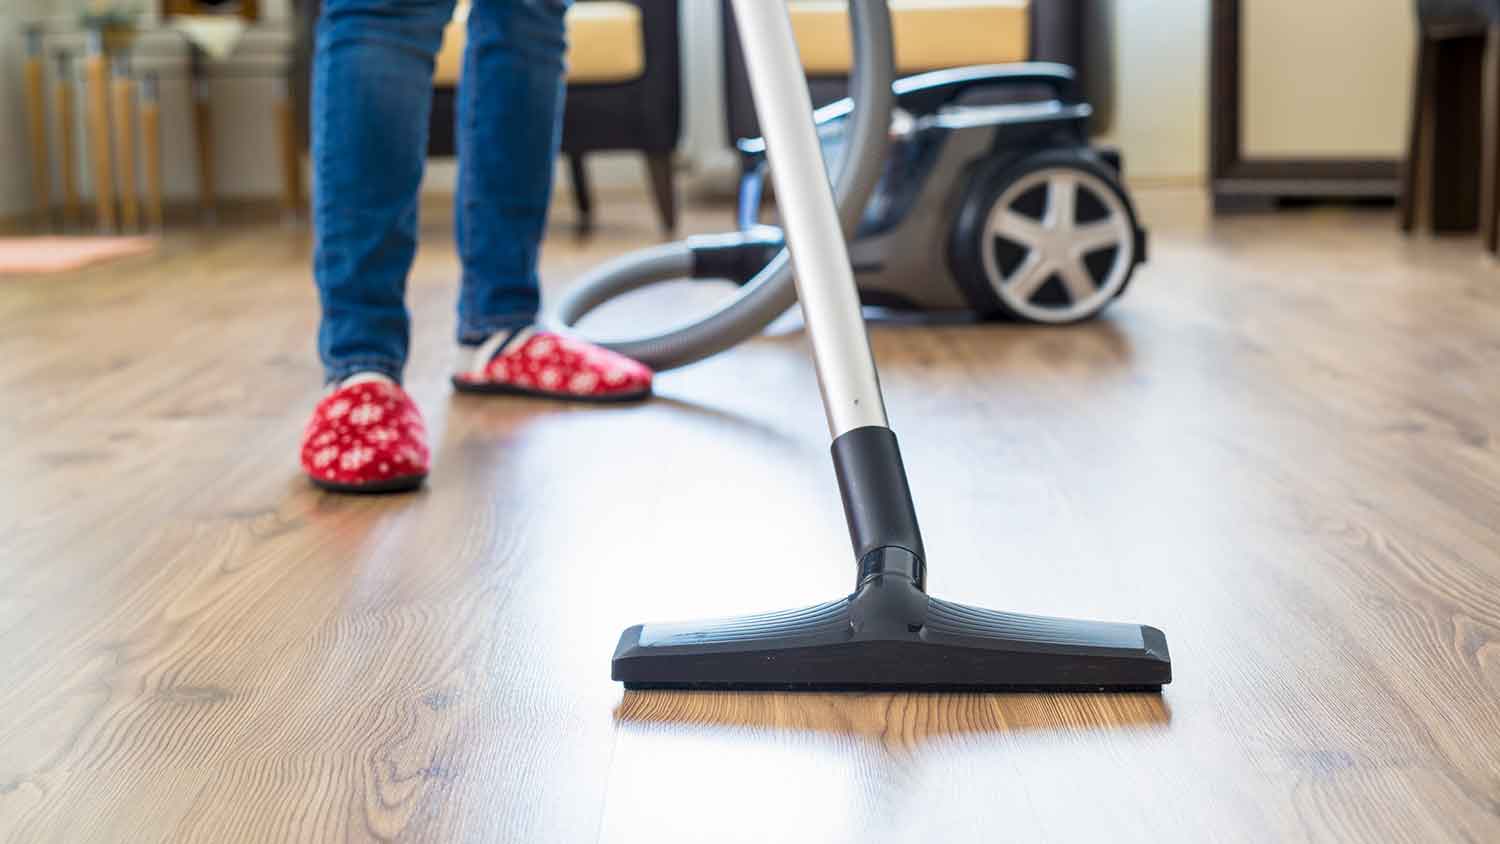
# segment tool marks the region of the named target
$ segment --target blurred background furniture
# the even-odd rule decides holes
[[[1086,45],[1091,0],[890,0],[899,75],[966,65],[1036,61],[1056,62],[1072,66],[1102,114],[1108,112],[1108,97],[1090,87]],[[850,61],[850,37],[844,4],[793,0],[789,7],[815,107],[846,96]],[[741,47],[729,1],[722,0],[724,28],[725,117],[729,143],[760,135]]]
[[[672,158],[680,130],[681,112],[678,0],[578,0],[568,12],[567,98],[563,122],[562,151],[569,161],[571,180],[582,230],[591,227],[594,202],[586,167],[588,154],[607,151],[637,152],[644,157],[657,213],[664,232],[674,229],[677,217]],[[429,133],[429,156],[446,157],[456,154],[455,115],[468,3],[460,3],[436,61],[434,98]],[[293,82],[299,117],[298,136],[305,143],[313,34],[321,4],[318,0],[303,0],[299,7],[299,35],[294,59]]]
[[[1398,196],[1400,164],[1405,140],[1405,93],[1410,71],[1402,55],[1409,48],[1412,25],[1408,9],[1392,3],[1370,3],[1365,0],[1212,0],[1209,36],[1210,70],[1208,115],[1210,184],[1215,212],[1273,210],[1290,201],[1392,201]],[[1349,37],[1357,26],[1360,38]]]
[[[1402,176],[1400,226],[1408,233],[1423,225],[1438,233],[1480,231],[1486,249],[1494,254],[1500,247],[1500,176],[1497,158],[1500,154],[1500,0],[1417,0],[1415,4],[1418,27],[1416,75],[1412,93],[1407,163]]]
[[[25,70],[29,138],[31,142],[38,229],[77,229],[83,222],[78,161],[74,143],[76,112],[81,104],[94,225],[102,232],[158,230],[165,224],[161,84],[167,78],[186,79],[198,194],[196,220],[212,222],[218,205],[210,78],[287,78],[283,60],[265,64],[238,62],[232,69],[224,66],[254,15],[253,1],[181,0],[174,7],[210,10],[211,14],[97,21],[84,16],[79,25],[55,21],[28,29]],[[300,160],[296,153],[290,98],[284,94],[271,107],[284,151],[289,145],[294,153],[281,156],[284,188],[282,202],[288,212],[297,212],[305,203],[300,186]],[[61,184],[60,216],[53,200],[54,164]]]
[[[26,49],[23,67],[25,87],[28,141],[30,145],[32,173],[50,173],[50,150],[47,141],[46,99],[45,82],[46,62],[42,48],[43,30],[39,25],[26,26],[23,33]],[[51,206],[50,181],[46,179],[33,179],[33,202],[43,228],[47,227]]]
[[[84,125],[92,186],[95,223],[102,232],[135,231],[141,227],[142,206],[139,179],[140,148],[144,146],[147,162],[146,219],[156,224],[160,221],[159,195],[159,167],[151,165],[150,158],[159,155],[159,125],[155,83],[141,86],[131,69],[130,58],[136,35],[135,28],[115,22],[105,25],[85,25],[80,32],[55,32],[38,25],[29,31],[26,67],[28,110],[39,231],[52,229],[57,220],[52,199],[53,157],[61,182],[61,223],[64,228],[78,227],[82,218],[74,147],[75,103],[81,101],[85,104]],[[46,68],[55,62],[54,93],[48,97]],[[82,65],[82,97],[75,96],[75,65]],[[52,143],[48,125],[56,125],[56,144]]]
[[[162,12],[164,16],[195,15],[235,15],[247,21],[256,21],[259,17],[260,5],[259,0],[162,0]]]

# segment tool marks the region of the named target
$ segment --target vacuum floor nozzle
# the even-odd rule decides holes
[[[612,677],[630,689],[701,689],[1114,692],[1157,691],[1172,678],[1166,638],[1160,630],[1145,625],[1041,617],[976,608],[929,597],[909,579],[897,577],[869,578],[849,597],[808,608],[711,621],[633,626],[623,633],[613,658]]]
[[[629,688],[840,690],[880,689],[942,691],[977,690],[1155,691],[1172,679],[1166,639],[1160,630],[1147,626],[1039,617],[981,609],[928,597],[925,552],[897,439],[888,424],[845,237],[856,233],[874,186],[885,170],[896,64],[887,0],[850,0],[855,52],[851,138],[841,157],[838,202],[829,188],[828,172],[786,5],[762,0],[733,0],[732,6],[786,239],[833,442],[831,450],[857,570],[855,591],[846,598],[803,609],[699,623],[634,626],[624,631],[613,658],[612,677]],[[644,270],[584,288],[576,315],[601,300],[596,289],[680,276],[690,251],[673,248]],[[722,332],[736,333],[748,325],[724,311],[687,332],[716,349],[724,349]],[[737,302],[771,303],[770,317],[786,309],[780,293],[751,281]],[[701,271],[743,277],[749,271],[709,250],[700,250]],[[1071,75],[1033,68],[1021,71],[1029,83],[1048,79],[1071,88]],[[784,259],[773,262],[775,278],[789,274]],[[677,362],[697,357],[673,353]]]

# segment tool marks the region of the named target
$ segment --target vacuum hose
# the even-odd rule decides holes
[[[704,317],[651,337],[599,343],[660,371],[694,363],[751,338],[797,302],[791,258],[774,229],[759,229],[722,235],[696,237],[627,254],[595,268],[560,299],[547,321],[569,329],[596,307],[627,292],[659,282],[678,279],[727,279],[745,282],[731,299]],[[850,88],[854,107],[849,119],[848,139],[832,182],[844,236],[852,237],[882,173],[893,105],[892,85],[895,75],[891,23],[886,0],[850,0],[854,60]]]

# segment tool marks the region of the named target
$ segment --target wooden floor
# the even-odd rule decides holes
[[[1402,240],[1388,212],[1314,211],[1211,222],[1196,194],[1142,192],[1154,258],[1106,321],[1072,328],[880,325],[873,339],[927,537],[933,594],[999,608],[1153,623],[1168,632],[1177,680],[1160,696],[980,696],[625,693],[607,677],[614,640],[628,623],[749,612],[818,602],[848,591],[853,575],[815,385],[796,320],[716,360],[659,378],[660,398],[642,406],[599,410],[452,395],[447,385],[456,265],[448,231],[431,223],[411,286],[417,338],[408,380],[435,435],[431,483],[417,496],[360,500],[315,493],[296,471],[296,440],[319,391],[307,236],[285,226],[172,236],[158,254],[72,275],[0,280],[0,839],[22,841],[410,839],[456,841],[1500,840],[1500,271],[1471,240]],[[545,258],[549,286],[564,285],[592,262],[656,237],[644,204],[605,202],[600,232],[582,244],[559,225]],[[707,293],[680,290],[623,304],[597,328],[680,319]],[[722,228],[727,210],[690,213],[695,229]]]

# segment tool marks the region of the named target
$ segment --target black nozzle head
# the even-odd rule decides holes
[[[1056,691],[1089,692],[1157,691],[1171,680],[1171,665],[1165,637],[1159,629],[1143,625],[1041,617],[988,610],[930,598],[904,576],[873,576],[848,598],[796,610],[704,622],[637,625],[624,631],[614,656],[611,675],[628,688],[830,690],[984,691]]]

